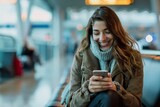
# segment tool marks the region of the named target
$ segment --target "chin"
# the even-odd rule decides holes
[[[105,51],[109,49],[111,47],[105,47],[100,49],[103,51]]]

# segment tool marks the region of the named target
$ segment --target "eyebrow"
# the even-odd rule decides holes
[[[100,30],[94,29],[92,30],[94,31],[98,31]],[[103,29],[106,30],[110,30],[107,28]]]

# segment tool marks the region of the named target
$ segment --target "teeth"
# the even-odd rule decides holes
[[[106,42],[104,43],[99,43],[102,45],[106,45],[110,42]]]
[[[104,47],[110,43],[110,40],[103,42],[99,42],[99,45],[103,47]]]

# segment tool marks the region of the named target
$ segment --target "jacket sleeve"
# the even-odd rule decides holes
[[[135,71],[131,77],[128,84],[128,86],[125,90],[122,86],[120,86],[120,90],[118,92],[122,97],[124,102],[125,103],[123,103],[125,107],[141,107],[142,104],[141,103],[142,92],[143,86],[143,64],[141,58],[137,59],[137,61],[138,65],[139,63],[139,67],[133,70]]]
[[[90,101],[90,94],[88,90],[88,87],[89,81],[85,81],[83,84],[81,83],[82,77],[81,70],[82,56],[81,56],[78,54],[76,54],[74,58],[72,67],[71,72],[70,85],[71,83],[70,88],[70,98],[69,105],[67,106],[74,107],[86,107]]]

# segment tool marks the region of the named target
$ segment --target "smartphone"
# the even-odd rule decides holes
[[[108,71],[106,70],[93,70],[93,75],[98,76],[106,77],[108,73]]]

